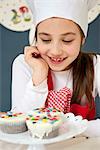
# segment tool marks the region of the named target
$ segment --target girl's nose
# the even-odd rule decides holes
[[[62,55],[62,51],[63,53],[62,48],[60,43],[52,43],[51,47],[50,48],[50,52],[52,56],[58,56]]]

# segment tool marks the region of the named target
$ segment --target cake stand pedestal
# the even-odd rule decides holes
[[[27,150],[46,150],[45,145],[41,144],[36,145],[38,144],[34,145],[36,144],[32,145],[29,145]]]

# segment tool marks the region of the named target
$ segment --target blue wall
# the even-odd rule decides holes
[[[7,29],[1,25],[0,26],[0,61],[0,111],[6,111],[10,110],[11,102],[11,70],[12,62],[14,59],[18,54],[23,52],[23,49],[25,45],[28,45],[28,31],[24,32],[15,32]],[[88,35],[89,35],[86,41],[86,43],[84,47],[84,50],[100,52],[100,16],[98,16],[96,20],[88,26],[90,27],[89,30]],[[99,115],[100,113],[99,107],[100,105],[97,101],[97,109],[98,107],[97,115]]]
[[[23,52],[23,50],[24,46],[28,44],[28,31],[26,32],[14,32],[7,29],[2,26],[0,26],[1,39],[0,50],[0,111],[6,111],[10,109],[11,103],[11,69],[12,63],[14,59],[18,54]]]

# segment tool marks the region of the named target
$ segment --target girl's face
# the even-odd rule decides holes
[[[50,18],[40,23],[37,28],[37,42],[36,44],[38,49],[40,53],[42,58],[46,61],[50,68],[54,71],[61,71],[66,70],[69,65],[76,59],[80,51],[80,47],[84,40],[83,38],[82,40],[82,35],[81,35],[79,27],[73,22],[69,20],[58,18]]]

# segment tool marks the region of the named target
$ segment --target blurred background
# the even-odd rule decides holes
[[[11,77],[12,71],[12,63],[16,56],[23,52],[24,47],[25,45],[29,45],[29,30],[28,30],[22,32],[18,31],[17,32],[13,30],[6,28],[4,25],[0,24],[0,111],[6,111],[10,110],[11,106],[11,83],[12,75]],[[87,36],[86,42],[83,48],[83,50],[89,52],[96,52],[100,53],[100,15],[98,15],[96,19],[92,22],[89,25],[88,38]],[[100,117],[100,98],[97,97],[96,100],[96,106],[97,110],[96,115],[98,117]],[[99,102],[98,100],[99,98]]]

